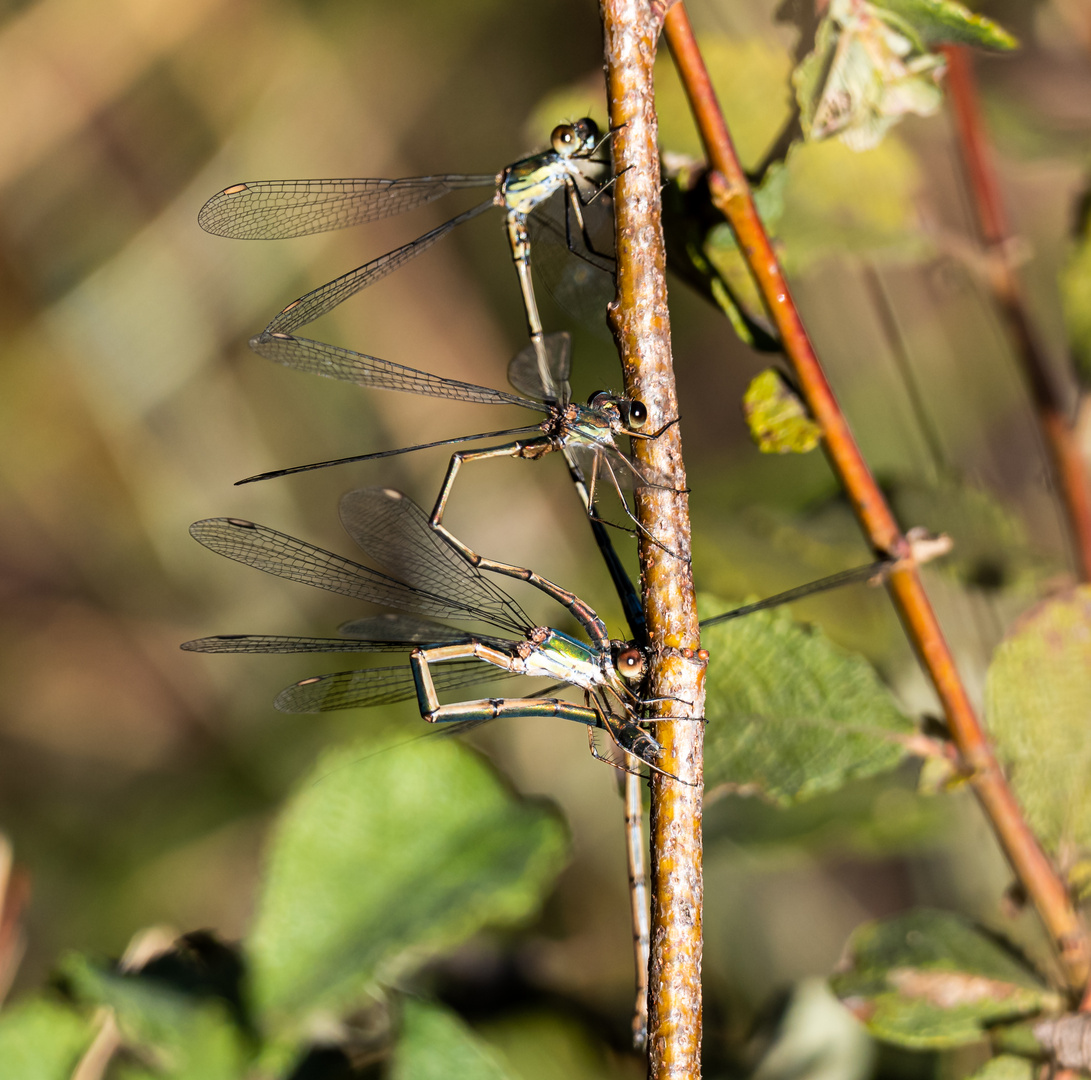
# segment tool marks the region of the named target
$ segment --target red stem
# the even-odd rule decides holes
[[[946,46],[948,96],[954,115],[963,166],[973,198],[982,237],[989,254],[989,285],[1012,338],[1038,415],[1039,423],[1051,462],[1056,486],[1065,508],[1082,581],[1091,580],[1091,480],[1068,416],[1063,394],[1033,326],[1011,257],[1010,233],[983,121],[969,51],[962,46]]]
[[[900,557],[908,555],[908,546],[854,439],[805,330],[772,247],[759,218],[682,2],[677,2],[664,19],[667,40],[686,91],[713,171],[711,187],[715,203],[730,223],[771,314],[812,414],[823,430],[825,450],[874,549]],[[1082,991],[1091,969],[1091,946],[1063,881],[1026,822],[975,713],[915,566],[908,562],[889,576],[888,587],[907,633],[931,679],[944,710],[952,738],[970,770],[973,788],[1015,873],[1028,892],[1057,949],[1070,988]]]

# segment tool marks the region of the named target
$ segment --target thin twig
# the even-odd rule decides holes
[[[718,206],[731,225],[773,319],[810,410],[823,431],[825,449],[873,549],[902,559],[907,544],[853,437],[805,331],[777,258],[760,221],[682,2],[677,3],[665,17],[665,34],[686,91],[714,174],[711,187]],[[970,772],[972,786],[1013,869],[1032,900],[1056,948],[1070,989],[1081,992],[1088,978],[1091,955],[1086,929],[1074,908],[1063,881],[1028,826],[976,716],[915,566],[908,559],[888,578],[888,587],[907,633],[931,679],[943,707],[951,736]]]
[[[663,700],[654,714],[677,719],[656,721],[655,735],[665,749],[658,765],[684,782],[653,774],[651,787],[652,951],[649,1008],[649,1076],[691,1078],[700,1075],[702,912],[701,795],[703,724],[704,667],[690,563],[690,524],[678,424],[655,440],[640,440],[634,453],[651,474],[663,477],[664,488],[642,488],[636,497],[637,518],[662,544],[640,541],[643,600],[652,652],[651,694]],[[610,317],[623,367],[626,394],[645,403],[653,430],[679,415],[671,356],[653,77],[659,19],[650,0],[601,0],[610,116],[616,172],[615,200],[618,292]]]
[[[1007,325],[1032,396],[1052,467],[1055,486],[1064,505],[1071,532],[1072,542],[1082,581],[1091,580],[1091,480],[1070,420],[1061,389],[1030,318],[1025,298],[1013,263],[1011,237],[984,126],[969,51],[961,46],[946,46],[943,51],[948,62],[947,89],[957,129],[959,149],[989,261],[989,285],[995,301]]]

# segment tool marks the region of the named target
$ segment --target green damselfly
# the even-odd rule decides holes
[[[590,607],[573,594],[527,569],[473,555],[437,534],[425,513],[402,493],[379,487],[350,492],[341,500],[341,521],[352,538],[383,570],[374,569],[260,525],[231,518],[208,519],[194,524],[190,533],[207,548],[272,574],[399,610],[397,618],[364,619],[345,625],[342,639],[248,635],[206,638],[184,644],[187,651],[276,653],[411,650],[411,667],[371,668],[309,678],[282,691],[274,704],[285,712],[318,712],[395,702],[416,696],[423,717],[431,722],[481,721],[504,716],[559,716],[605,732],[619,748],[655,770],[659,746],[636,720],[646,702],[638,693],[645,669],[644,653],[632,643],[611,639],[603,622]],[[487,680],[491,677],[530,675],[584,691],[584,707],[555,698],[484,699],[441,706],[437,692]],[[588,635],[590,645],[549,627],[535,626],[516,601],[481,573],[482,569],[526,581],[562,604]],[[466,632],[432,621],[436,618],[472,619],[521,637],[516,639]],[[592,754],[624,769],[624,763],[601,753],[591,738]]]
[[[476,556],[438,536],[424,512],[402,493],[375,487],[348,493],[339,508],[346,531],[385,570],[376,570],[268,528],[229,517],[196,522],[190,531],[200,543],[230,558],[277,576],[396,609],[401,613],[359,618],[341,627],[342,638],[266,635],[218,635],[184,643],[183,649],[209,653],[333,653],[411,651],[411,666],[367,668],[307,678],[280,692],[275,707],[286,712],[320,712],[393,703],[416,696],[422,717],[432,722],[461,722],[465,727],[500,717],[555,716],[587,725],[592,755],[625,769],[624,761],[600,752],[593,739],[594,730],[604,730],[618,748],[657,772],[658,742],[640,726],[640,712],[651,702],[640,694],[649,658],[640,602],[602,530],[595,531],[637,641],[612,640],[598,615],[574,594],[528,570]],[[626,793],[626,816],[638,987],[633,1041],[643,1043],[646,1021],[648,926],[644,885],[640,785],[630,776]],[[551,697],[486,699],[441,706],[437,692],[518,675],[540,677],[584,691],[586,705],[582,707]],[[516,601],[480,572],[484,569],[529,582],[562,604],[584,629],[590,645],[557,630],[534,625]],[[704,621],[708,625],[882,573],[893,561],[879,560]],[[523,636],[519,639],[472,633],[437,622],[435,618],[468,619]]]
[[[571,346],[567,333],[551,334],[523,349],[509,363],[509,381],[519,394],[449,379],[361,353],[309,339],[277,334],[261,340],[255,347],[262,355],[292,368],[356,384],[466,402],[517,405],[547,416],[540,424],[494,431],[281,469],[246,478],[240,484],[269,479],[333,465],[375,460],[410,452],[482,439],[526,434],[535,436],[479,450],[458,452],[453,455],[432,515],[433,527],[442,531],[442,516],[458,473],[465,462],[504,457],[535,459],[553,451],[563,451],[589,516],[598,519],[593,505],[599,481],[608,483],[617,493],[625,513],[634,527],[658,543],[640,524],[626,503],[624,489],[643,486],[663,486],[659,479],[635,464],[618,447],[614,439],[622,434],[637,439],[654,439],[675,422],[672,418],[653,431],[647,431],[648,412],[643,403],[603,391],[593,394],[585,406],[572,402],[569,381]],[[541,379],[541,356],[545,356],[546,380]]]
[[[251,181],[232,185],[211,198],[199,212],[198,222],[206,231],[226,237],[249,239],[277,239],[308,235],[372,221],[406,212],[460,189],[491,187],[493,196],[400,247],[358,267],[293,301],[278,314],[258,337],[290,333],[324,315],[353,294],[374,283],[424,251],[456,227],[496,205],[504,211],[506,233],[518,277],[530,336],[537,341],[543,333],[531,277],[531,241],[528,225],[530,215],[560,191],[565,197],[565,239],[570,250],[601,270],[612,272],[613,257],[597,251],[586,226],[582,209],[609,184],[610,160],[596,155],[609,147],[594,121],[587,117],[554,128],[550,149],[523,158],[494,175],[448,174],[398,179],[367,178]]]

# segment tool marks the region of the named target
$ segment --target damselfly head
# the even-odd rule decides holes
[[[648,418],[647,408],[642,402],[621,397],[606,391],[597,391],[588,397],[588,407],[607,415],[611,421],[611,425],[615,430],[640,431],[646,425]]]
[[[634,681],[642,679],[646,672],[646,658],[643,651],[632,643],[616,642],[614,648],[614,664],[617,671],[627,680]]]
[[[551,134],[551,144],[554,151],[562,157],[570,157],[589,154],[594,150],[598,143],[599,134],[598,127],[592,119],[585,117],[571,124],[558,125]]]

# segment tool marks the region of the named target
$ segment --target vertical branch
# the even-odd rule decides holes
[[[713,174],[710,185],[717,206],[729,222],[781,337],[782,343],[813,416],[822,428],[825,451],[874,550],[905,560],[888,578],[888,586],[907,634],[931,680],[944,709],[951,736],[970,772],[973,788],[1009,862],[1035,906],[1058,953],[1071,990],[1082,991],[1091,970],[1091,944],[1062,879],[1028,825],[1000,767],[964,687],[905,540],[854,439],[805,330],[778,261],[759,217],[682,2],[677,2],[664,20],[666,37],[697,122]]]
[[[1065,507],[1075,554],[1082,580],[1091,580],[1091,481],[1073,430],[1066,415],[1063,396],[1048,359],[1033,328],[1011,256],[1010,233],[989,150],[969,53],[964,47],[950,46],[944,48],[948,66],[948,95],[957,128],[960,152],[983,240],[989,256],[989,285],[1010,333],[1030,389],[1053,470],[1055,485]]]
[[[634,452],[640,465],[664,486],[639,490],[635,504],[639,522],[657,543],[642,535],[640,544],[643,596],[653,663],[651,694],[662,700],[655,714],[674,718],[655,722],[655,734],[664,749],[658,765],[679,780],[655,773],[651,780],[652,942],[649,1011],[650,1076],[693,1077],[700,1075],[702,911],[701,808],[704,672],[690,562],[690,527],[680,435],[676,424],[655,440],[636,440]],[[650,0],[599,0],[604,27],[608,96],[616,173],[615,200],[618,292],[610,317],[623,367],[626,393],[648,406],[649,430],[657,430],[678,416],[667,301],[653,74],[659,23]]]

